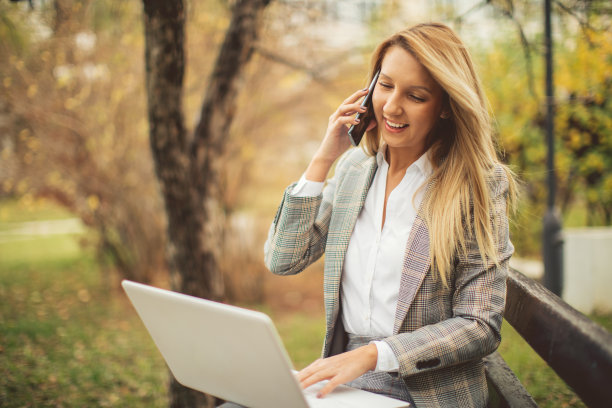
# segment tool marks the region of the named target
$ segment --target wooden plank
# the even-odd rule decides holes
[[[499,353],[495,352],[484,359],[486,376],[489,387],[490,400],[488,408],[523,408],[538,407],[538,405],[506,363]]]
[[[576,310],[538,283],[526,277],[516,270],[509,271],[505,318],[521,335],[530,345],[576,393],[589,407],[612,407],[612,335]]]

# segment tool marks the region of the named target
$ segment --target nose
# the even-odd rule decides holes
[[[385,102],[383,106],[383,112],[385,116],[396,117],[402,115],[403,111],[402,106],[400,102],[400,96],[398,92],[394,92],[389,95]]]

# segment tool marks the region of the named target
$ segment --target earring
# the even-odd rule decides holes
[[[441,113],[440,117],[443,119],[447,119],[451,116],[450,115],[448,111],[445,111]]]

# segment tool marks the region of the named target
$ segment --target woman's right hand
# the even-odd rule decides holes
[[[351,125],[359,123],[355,116],[358,112],[364,113],[367,109],[360,107],[360,99],[366,95],[369,90],[363,89],[356,92],[346,99],[330,117],[326,133],[322,142],[312,159],[305,175],[307,180],[320,182],[325,180],[330,168],[338,157],[348,149],[351,145],[348,135],[348,130]],[[372,124],[367,128],[373,128]]]

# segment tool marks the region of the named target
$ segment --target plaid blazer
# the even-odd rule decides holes
[[[421,205],[407,242],[397,305],[393,335],[383,340],[390,345],[399,361],[399,374],[406,384],[417,407],[483,407],[489,402],[482,358],[495,350],[499,344],[503,310],[505,305],[507,263],[514,250],[509,238],[506,210],[508,181],[502,167],[495,167],[489,179],[489,183],[493,204],[490,216],[497,235],[498,267],[492,261],[484,265],[474,239],[467,239],[467,256],[459,252],[453,261],[448,289],[431,274],[429,249],[429,233]],[[272,272],[283,275],[299,273],[325,253],[324,280],[324,299],[326,315],[326,334],[323,349],[324,358],[343,350],[332,347],[344,333],[340,318],[340,287],[343,262],[351,234],[377,168],[375,157],[368,156],[358,147],[346,153],[337,165],[333,183],[329,183],[318,197],[294,197],[289,194],[294,185],[287,188],[271,227],[265,249],[265,263]],[[435,180],[431,180],[426,187],[425,198],[429,194]]]

